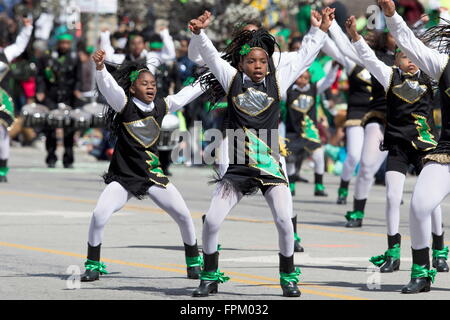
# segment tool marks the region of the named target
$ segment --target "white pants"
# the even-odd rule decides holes
[[[175,221],[178,225],[180,229],[183,242],[188,245],[194,245],[196,241],[195,229],[191,215],[183,199],[177,189],[170,183],[164,188],[154,185],[148,189],[148,194],[153,201],[162,209],[166,211]],[[128,201],[133,196],[117,182],[110,182],[106,187],[100,196],[92,216],[89,231],[88,241],[91,246],[97,246],[102,243],[104,229],[107,222],[113,213],[119,211]]]
[[[432,225],[436,228],[438,224],[443,225],[438,221],[432,222],[432,217],[436,215],[432,212],[438,210],[440,204],[450,192],[450,164],[442,164],[435,162],[427,162],[420,174],[417,180],[412,196],[410,212],[410,226],[411,244],[413,249],[417,250],[429,247],[431,235],[431,231],[439,236],[443,232],[437,233],[440,230],[433,230]]]
[[[343,170],[341,175],[341,179],[346,182],[350,181],[355,171],[357,165],[360,161],[363,147],[364,139],[364,128],[361,126],[350,126],[346,128],[346,146],[347,156],[343,165]]]
[[[10,140],[8,131],[5,126],[4,126],[0,124],[0,158],[1,160],[5,160],[9,159],[10,151]]]

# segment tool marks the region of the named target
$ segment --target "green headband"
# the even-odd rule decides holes
[[[149,47],[152,49],[162,49],[164,45],[164,44],[165,43],[156,41],[154,42],[150,42]]]
[[[70,34],[69,34],[65,33],[67,34],[62,34],[57,37],[58,42],[59,41],[63,41],[65,40],[69,41],[73,41],[73,36]]]
[[[263,50],[266,54],[268,57],[269,55],[265,49],[260,47],[254,46],[256,47],[250,47],[250,45],[246,44],[242,46],[240,52],[239,50],[239,54],[242,56],[245,56],[250,53],[253,49],[258,49]]]
[[[140,72],[145,71],[149,71],[146,69],[139,69],[141,70],[136,70],[131,72],[129,76],[130,79],[133,84],[138,78],[140,73]]]

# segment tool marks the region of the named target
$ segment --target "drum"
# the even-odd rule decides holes
[[[104,116],[104,111],[107,106],[103,104],[95,102],[93,102],[83,106],[82,110],[86,111],[92,115],[91,122],[91,127],[94,128],[99,128],[104,127],[105,123]]]
[[[22,107],[21,111],[21,115],[24,119],[24,127],[41,128],[46,125],[47,117],[49,113],[49,109],[45,106],[40,104],[34,103],[30,103],[32,104],[27,104]]]
[[[59,103],[58,108],[50,111],[47,118],[47,125],[51,128],[59,128],[70,127],[71,125],[71,120],[70,113],[72,109],[71,107],[66,105],[63,103]]]
[[[89,129],[91,126],[92,118],[92,114],[85,111],[81,109],[76,109],[71,111],[70,110],[71,125],[74,129],[83,131]]]
[[[179,128],[180,121],[176,115],[171,114],[167,114],[163,119],[161,127],[160,136],[158,144],[158,150],[163,151],[171,150],[175,148],[178,143],[178,140],[172,138],[172,133]]]

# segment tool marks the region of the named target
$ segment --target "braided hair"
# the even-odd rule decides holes
[[[281,48],[280,47],[275,38],[266,30],[261,28],[261,29],[251,31],[245,30],[240,32],[229,44],[225,49],[222,59],[230,63],[234,68],[238,69],[238,66],[243,56],[241,50],[243,46],[247,46],[251,48],[258,47],[263,49],[268,54],[269,60],[269,72],[275,72],[275,66],[271,58],[275,51],[275,47]],[[209,100],[212,104],[214,104],[221,100],[226,94],[222,87],[214,75],[206,67],[198,77],[198,81],[204,91],[208,92]]]
[[[133,97],[130,91],[133,82],[130,76],[133,72],[147,72],[153,75],[146,65],[145,61],[139,60],[133,61],[129,61],[125,60],[122,64],[115,64],[106,62],[105,65],[107,69],[111,74],[118,84],[124,91],[127,97],[128,101]],[[117,135],[120,125],[119,117],[117,117],[117,112],[107,104],[103,112],[105,119],[106,127],[111,133],[111,141],[114,141]]]

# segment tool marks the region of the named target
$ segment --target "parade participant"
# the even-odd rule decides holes
[[[91,281],[98,280],[100,274],[106,273],[104,266],[100,261],[100,250],[105,225],[113,213],[121,209],[132,196],[141,199],[145,196],[149,196],[157,205],[168,213],[178,224],[184,244],[188,278],[198,278],[201,262],[201,257],[198,252],[194,226],[190,213],[183,199],[178,191],[163,173],[159,163],[157,146],[163,117],[169,112],[173,112],[179,109],[203,93],[200,87],[186,87],[177,94],[161,98],[157,96],[156,81],[153,75],[147,68],[145,63],[133,62],[126,62],[111,75],[104,66],[105,54],[104,50],[98,50],[93,57],[97,69],[95,77],[99,90],[104,96],[110,107],[106,117],[111,127],[112,132],[117,136],[117,142],[108,171],[104,176],[104,180],[107,185],[99,198],[93,213],[89,230],[87,260],[85,264],[86,272],[81,276],[81,281]]]
[[[9,171],[8,162],[10,154],[10,139],[8,130],[14,121],[14,107],[13,100],[5,90],[0,87],[0,182],[7,182],[7,175]],[[0,39],[0,81],[4,80],[5,77],[9,70],[9,64],[16,58],[21,55],[27,46],[33,30],[31,19],[23,19],[24,27],[18,35],[14,44],[6,44],[6,39]]]
[[[217,179],[217,185],[203,227],[203,252],[205,265],[200,278],[200,285],[193,293],[194,297],[207,296],[218,291],[218,284],[228,280],[218,268],[219,255],[217,250],[218,232],[223,221],[233,207],[246,195],[251,194],[261,189],[272,212],[279,235],[280,283],[284,296],[297,297],[301,295],[297,285],[300,270],[295,270],[293,261],[294,245],[294,235],[289,208],[289,191],[285,174],[280,165],[278,152],[272,148],[275,144],[278,150],[278,124],[280,116],[280,109],[279,105],[282,95],[309,66],[315,58],[323,44],[328,29],[332,19],[334,10],[327,8],[318,19],[321,23],[320,28],[315,27],[311,28],[311,42],[302,47],[303,58],[283,68],[275,68],[272,58],[276,44],[276,39],[263,29],[241,32],[229,46],[232,65],[222,58],[202,29],[206,28],[210,20],[208,16],[205,20],[191,19],[189,27],[193,33],[191,45],[197,46],[203,59],[228,96],[228,105],[224,123],[230,144],[228,153],[230,157],[226,173]],[[233,147],[237,142],[238,148]]]
[[[353,44],[369,72],[374,76],[385,89],[387,100],[386,125],[382,148],[388,151],[386,175],[386,212],[388,249],[384,255],[373,257],[369,260],[379,267],[382,273],[399,270],[400,262],[400,247],[401,237],[399,233],[400,209],[406,175],[410,166],[413,166],[418,175],[422,169],[422,160],[437,144],[435,137],[437,132],[433,117],[433,91],[429,77],[407,58],[405,54],[399,50],[396,51],[394,67],[390,67],[379,60],[367,44],[356,31],[356,20],[352,15],[347,22],[347,31],[353,40]],[[443,235],[441,209],[439,205],[433,210],[432,219],[432,231],[435,236],[433,240],[437,241],[433,247],[443,242]],[[438,271],[448,271],[448,266],[444,259],[438,267]]]
[[[81,64],[77,56],[76,52],[72,50],[73,36],[66,33],[58,36],[58,41],[56,50],[49,53],[37,62],[38,72],[36,82],[36,97],[37,101],[47,106],[50,110],[54,110],[58,108],[60,103],[73,108],[76,100],[76,93],[79,89],[81,85]],[[56,154],[57,144],[56,129],[48,125],[44,130],[46,138],[46,148],[47,152],[46,163],[49,168],[55,168],[58,159]],[[63,164],[64,168],[73,168],[74,156],[73,148],[74,146],[74,137],[76,129],[68,127],[64,129],[64,145]]]
[[[302,155],[303,149],[311,154],[314,164],[314,181],[315,183],[314,196],[327,196],[323,182],[323,175],[325,171],[325,165],[324,152],[318,131],[316,97],[324,92],[332,85],[336,78],[339,67],[335,64],[326,77],[313,84],[309,71],[305,71],[288,90],[286,102],[287,106],[286,128],[287,148],[289,154],[287,158],[287,173],[291,192],[294,196],[295,190],[296,160]]]
[[[174,43],[167,27],[162,27],[159,32],[151,37],[148,51],[145,47],[146,42],[143,35],[139,33],[132,33],[128,38],[127,49],[128,49],[126,54],[120,53],[115,53],[114,49],[111,44],[109,30],[104,30],[100,36],[100,48],[106,51],[106,61],[117,64],[122,64],[125,60],[129,61],[142,60],[147,61],[147,65],[150,71],[154,74],[160,63],[164,63],[174,61],[176,57],[176,52]]]
[[[353,211],[348,211],[345,217],[347,221],[345,226],[350,228],[361,227],[364,216],[365,207],[369,193],[374,181],[374,176],[387,157],[387,151],[382,151],[379,147],[383,140],[384,132],[386,108],[386,101],[384,87],[371,74],[371,98],[368,106],[368,110],[361,119],[361,124],[364,128],[364,137],[360,160],[360,166],[356,180],[353,205]],[[394,57],[395,43],[391,35],[386,32],[376,32],[374,31],[372,35],[373,48],[378,58],[389,66],[394,65]],[[352,48],[349,39],[338,25],[334,24],[330,28],[330,34],[342,52],[360,66],[364,67],[359,58],[354,58],[355,54],[352,54],[348,47]],[[345,180],[340,187],[348,190],[348,185]],[[364,75],[360,71],[359,75]]]
[[[402,293],[414,293],[430,291],[432,283],[436,274],[436,270],[430,270],[430,259],[429,246],[432,229],[431,224],[433,212],[450,192],[450,147],[450,118],[447,106],[450,102],[448,93],[450,85],[449,52],[448,24],[435,26],[429,29],[423,36],[427,43],[433,42],[438,45],[439,50],[431,48],[418,39],[404,21],[401,16],[396,13],[395,3],[390,0],[379,0],[379,4],[383,10],[385,16],[388,29],[394,37],[398,46],[407,57],[425,73],[433,79],[439,82],[439,87],[441,100],[442,124],[441,134],[436,148],[424,157],[425,164],[417,180],[412,196],[410,212],[410,231],[412,255],[412,264],[410,282],[402,289]],[[438,263],[438,258],[447,257],[448,250],[441,238],[442,243],[433,243],[433,267]]]

